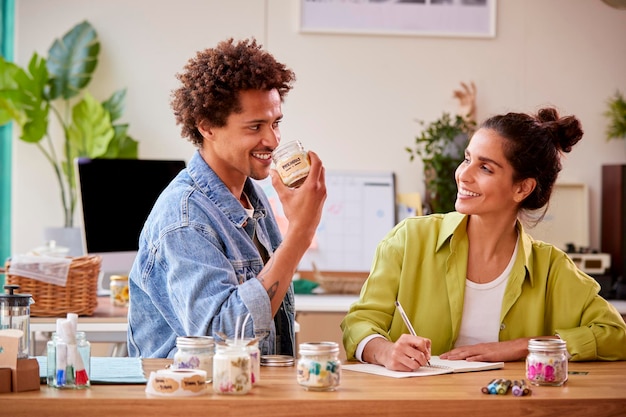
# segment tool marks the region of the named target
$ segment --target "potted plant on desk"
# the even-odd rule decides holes
[[[453,91],[453,96],[460,101],[460,110],[458,115],[453,116],[449,113],[444,112],[440,118],[427,124],[423,121],[418,121],[423,128],[421,132],[415,139],[415,146],[404,148],[410,155],[410,162],[418,157],[422,160],[425,183],[424,214],[435,213],[443,213],[454,211],[457,189],[454,175],[456,169],[463,160],[465,149],[470,137],[476,129],[475,115],[476,111],[476,88],[473,82],[468,84],[461,82],[461,89]]]
[[[49,49],[47,59],[34,52],[27,67],[23,68],[0,57],[0,126],[14,121],[20,128],[20,139],[39,148],[52,167],[59,186],[64,215],[64,228],[72,228],[77,199],[76,183],[73,162],[76,157],[100,158],[123,158],[136,159],[138,154],[138,143],[128,135],[128,124],[118,123],[123,111],[126,89],[115,91],[106,101],[98,102],[86,89],[91,80],[97,65],[100,46],[96,32],[89,22],[83,21],[75,26],[60,39],[56,39]],[[63,140],[60,154],[54,148],[60,145],[52,139],[60,129]],[[58,123],[53,134],[52,117]]]
[[[414,148],[407,147],[406,151],[410,154],[410,160],[413,161],[415,157],[421,158],[424,166],[424,175],[426,192],[424,202],[426,208],[425,213],[443,213],[454,211],[457,189],[454,177],[455,170],[464,159],[464,151],[470,136],[475,128],[475,122],[467,120],[458,115],[454,116],[444,112],[440,118],[428,124],[422,121],[419,122],[425,127],[415,140]]]

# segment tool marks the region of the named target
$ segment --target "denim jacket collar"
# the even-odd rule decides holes
[[[234,196],[215,172],[203,159],[198,151],[192,157],[187,167],[190,176],[200,191],[204,194],[239,228],[243,227],[247,221],[248,216],[238,199]],[[255,211],[254,218],[266,217],[266,210],[262,205],[250,178],[247,178],[244,187],[244,191],[247,195]]]

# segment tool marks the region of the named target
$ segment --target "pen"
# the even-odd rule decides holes
[[[497,389],[500,384],[505,380],[503,379],[497,379],[496,381],[492,383],[488,386],[489,390],[489,394],[497,394]]]
[[[499,385],[498,383],[496,390],[498,395],[505,395],[508,391],[512,384],[511,380],[505,379],[504,380],[503,379]]]
[[[523,378],[520,382],[520,384],[522,391],[522,396],[530,395],[531,394],[531,390],[530,389],[526,384],[525,380]]]
[[[396,299],[395,304],[405,324],[408,328],[411,335],[416,336],[418,336],[417,335],[406,314],[400,303]],[[427,364],[427,366],[430,366],[430,362],[428,359]]]
[[[490,394],[490,387],[497,382],[497,379],[493,379],[485,386],[481,388],[481,392],[485,394]]]

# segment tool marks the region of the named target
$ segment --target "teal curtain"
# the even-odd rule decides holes
[[[0,126],[0,262],[0,266],[4,266],[5,260],[10,256],[11,232],[11,174],[12,136],[11,123],[4,126]],[[0,0],[0,52],[6,60],[13,60],[14,24],[15,13],[14,12],[15,0]],[[0,288],[4,293],[4,276],[0,274]]]

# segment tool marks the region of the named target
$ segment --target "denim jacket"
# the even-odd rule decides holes
[[[206,335],[215,337],[220,330],[231,338],[249,315],[245,328],[245,337],[262,336],[259,346],[262,354],[282,354],[294,356],[295,344],[294,322],[295,318],[293,287],[289,289],[277,314],[273,317],[267,291],[255,277],[265,265],[253,240],[254,232],[271,257],[282,239],[267,198],[259,186],[248,178],[243,189],[254,208],[253,218],[249,218],[241,204],[196,151],[186,169],[182,170],[160,195],[147,219],[139,238],[139,250],[129,276],[130,301],[129,312],[128,350],[130,356],[172,358],[176,350],[176,337]]]

